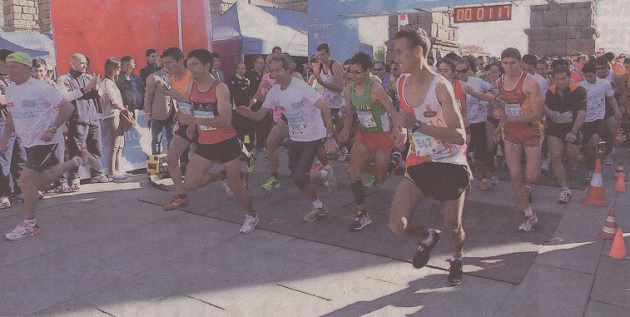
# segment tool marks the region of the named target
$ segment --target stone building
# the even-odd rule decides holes
[[[50,0],[2,0],[2,4],[0,7],[0,25],[3,31],[18,31],[33,32],[48,33],[51,31],[50,8]]]
[[[531,6],[530,21],[530,28],[524,31],[528,36],[528,46],[529,52],[541,56],[548,56],[554,54],[566,56],[576,52],[581,52],[587,54],[594,54],[597,46],[597,39],[599,35],[595,22],[595,18],[597,13],[597,6],[596,2],[581,2],[577,3],[560,3]]]

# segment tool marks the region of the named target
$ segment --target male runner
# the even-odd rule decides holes
[[[543,113],[543,103],[539,83],[528,73],[521,69],[521,54],[516,48],[506,48],[501,55],[501,63],[505,71],[503,75],[493,83],[493,88],[498,88],[502,102],[503,116],[492,137],[497,143],[502,135],[505,145],[505,157],[510,174],[512,185],[525,215],[525,221],[519,226],[519,230],[529,232],[538,220],[530,205],[532,200],[530,184],[536,181],[540,175],[541,153],[541,144],[544,137],[544,129],[540,121]],[[523,152],[525,152],[526,164],[523,176],[521,165]]]
[[[581,86],[571,81],[571,72],[567,66],[561,65],[555,67],[552,71],[552,77],[555,84],[550,87],[546,94],[544,111],[547,123],[547,144],[550,155],[550,161],[553,173],[561,188],[558,203],[569,203],[572,194],[567,184],[563,161],[565,157],[570,170],[575,170],[579,153],[581,138],[580,128],[582,127],[586,113],[586,90]]]
[[[385,181],[391,157],[391,152],[394,147],[392,131],[397,130],[392,128],[391,117],[397,114],[389,97],[382,86],[371,76],[372,60],[368,54],[360,52],[354,55],[349,65],[348,74],[352,81],[343,94],[346,101],[346,112],[344,127],[339,136],[340,142],[344,143],[348,141],[355,112],[359,122],[359,127],[355,133],[355,140],[350,153],[350,160],[348,172],[351,180],[350,186],[358,209],[352,226],[352,230],[359,230],[370,224],[371,220],[364,204],[364,189],[361,180],[362,173],[366,168],[368,163],[374,156],[375,166],[375,185],[381,184]]]
[[[443,203],[443,213],[446,231],[451,241],[452,254],[448,279],[450,284],[457,285],[462,283],[462,256],[465,234],[462,225],[462,218],[465,195],[465,190],[469,186],[471,175],[465,154],[466,149],[464,125],[461,111],[456,105],[452,86],[444,77],[436,75],[429,67],[427,59],[431,43],[429,37],[425,31],[419,28],[407,27],[400,30],[394,37],[395,61],[402,67],[403,74],[398,85],[400,104],[399,118],[401,127],[408,129],[407,138],[410,145],[407,158],[407,173],[396,189],[389,216],[389,226],[391,231],[399,235],[407,235],[420,239],[420,245],[413,259],[413,267],[422,268],[429,262],[430,253],[440,240],[440,233],[434,229],[428,229],[412,220],[414,210],[418,203],[427,196],[435,198]]]
[[[187,191],[199,188],[209,183],[214,174],[209,172],[214,164],[221,164],[225,171],[228,184],[239,201],[247,211],[240,233],[248,233],[253,231],[259,220],[253,207],[249,193],[241,178],[240,164],[241,144],[232,125],[232,112],[228,86],[212,76],[211,72],[213,61],[212,53],[204,49],[196,49],[189,52],[187,66],[194,81],[190,91],[190,99],[192,114],[179,111],[174,118],[188,126],[186,133],[189,139],[194,133],[198,133],[197,145],[194,154],[190,160],[186,171],[184,187]]]
[[[337,144],[333,136],[333,125],[330,110],[320,95],[303,81],[292,76],[292,60],[288,54],[273,54],[269,66],[271,78],[275,79],[277,84],[273,86],[267,95],[261,109],[253,113],[248,107],[237,107],[237,113],[260,122],[273,108],[280,107],[288,120],[288,124],[290,139],[288,144],[289,148],[289,167],[294,184],[313,205],[313,209],[302,218],[307,222],[311,222],[320,217],[327,215],[327,210],[316,194],[310,183],[310,180],[323,179],[334,187],[336,182],[332,168],[326,166],[321,171],[310,173],[309,172],[321,143],[324,139],[326,152],[331,153],[337,149]]]

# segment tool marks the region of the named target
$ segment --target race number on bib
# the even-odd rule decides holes
[[[198,110],[194,111],[194,116],[201,119],[214,118],[214,112],[212,111],[205,111]],[[198,128],[202,131],[207,131],[216,130],[216,128],[211,127],[202,125],[198,125]]]
[[[298,116],[290,116],[292,117],[287,117],[288,121],[288,124],[290,135],[301,135],[306,133],[307,131],[307,124],[303,118],[304,117]]]
[[[522,111],[521,104],[519,103],[505,103],[505,111],[508,116],[519,116],[523,114]]]
[[[372,112],[368,111],[357,111],[357,113],[358,119],[361,125],[366,128],[373,128],[377,127],[377,125],[374,117],[373,116]]]
[[[416,156],[425,156],[437,154],[442,152],[447,149],[442,143],[442,142],[432,137],[416,131],[411,134],[412,139],[414,146]]]

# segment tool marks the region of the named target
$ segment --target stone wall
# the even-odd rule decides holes
[[[438,55],[443,56],[450,52],[459,50],[459,45],[457,39],[456,29],[453,25],[452,16],[445,12],[438,12],[420,11],[420,13],[407,15],[408,19],[408,25],[418,26],[426,31],[431,38],[432,47],[430,56],[436,57]],[[398,30],[398,15],[389,16],[389,39],[386,43],[387,47],[387,62],[391,62],[394,57],[393,39]]]
[[[4,20],[3,27],[4,31],[33,31],[37,32],[40,31],[39,19],[38,2],[37,0],[2,0],[3,10],[3,16]]]
[[[50,12],[50,0],[38,0],[38,14],[39,20],[40,32],[45,33],[51,33],[52,30]]]
[[[528,46],[529,52],[541,56],[548,56],[554,54],[558,54],[566,56],[576,52],[581,52],[587,54],[594,54],[596,49],[597,39],[599,36],[595,23],[596,11],[597,7],[595,2],[582,2],[578,3],[570,3],[537,5],[531,6],[530,21],[530,29],[524,30],[528,37]]]

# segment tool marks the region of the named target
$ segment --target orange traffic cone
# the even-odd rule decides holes
[[[621,228],[618,228],[615,235],[611,248],[609,252],[609,256],[616,259],[620,260],[628,258],[627,257],[627,255],[624,240],[622,232],[623,233]]]
[[[624,169],[622,161],[621,160],[618,162],[618,166],[614,175],[616,176],[614,177],[618,177],[619,174],[624,172]]]
[[[599,206],[605,207],[609,204],[604,200],[603,184],[601,172],[601,164],[599,158],[596,161],[596,167],[594,172],[592,176],[591,183],[586,197],[579,202],[586,205]]]
[[[615,217],[615,213],[614,209],[610,209],[608,217],[602,230],[599,234],[599,238],[600,237],[604,239],[608,239],[613,240],[615,236],[616,229],[617,227]]]
[[[619,173],[617,179],[614,189],[614,191],[619,192],[626,192],[625,187],[625,174],[623,171]]]

